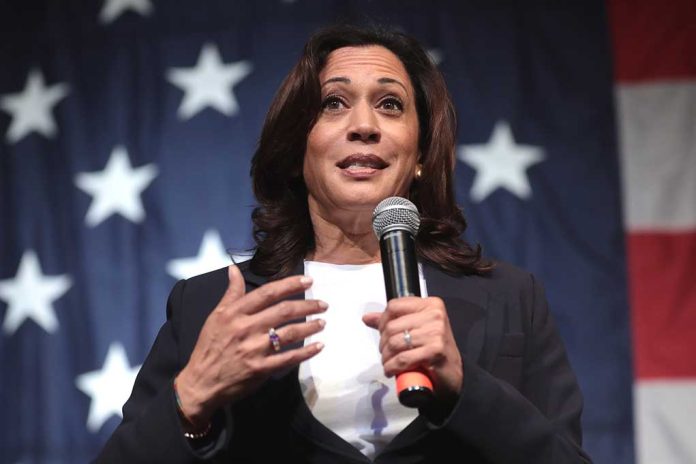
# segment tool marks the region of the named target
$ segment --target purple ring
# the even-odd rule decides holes
[[[275,352],[279,352],[281,348],[280,339],[279,335],[277,334],[275,329],[271,327],[268,331],[268,335],[270,340],[270,342]]]

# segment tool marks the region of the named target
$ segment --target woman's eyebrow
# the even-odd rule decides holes
[[[347,84],[348,84],[352,83],[350,79],[346,77],[334,77],[328,79],[320,85],[322,86],[322,87],[327,84],[334,82],[339,82]]]
[[[386,77],[378,78],[378,82],[381,84],[387,84],[394,83],[400,85],[408,95],[408,91],[404,84],[402,83],[398,80],[391,78]]]
[[[378,83],[383,84],[390,84],[394,83],[400,85],[408,95],[408,91],[404,84],[398,80],[392,78],[386,77],[382,77],[377,80]],[[322,87],[330,83],[335,82],[339,82],[347,84],[351,84],[351,80],[346,77],[333,77],[328,79],[321,84]]]

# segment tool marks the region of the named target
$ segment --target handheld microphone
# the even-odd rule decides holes
[[[399,197],[389,197],[379,203],[373,213],[373,228],[380,241],[381,258],[386,290],[387,300],[407,296],[421,296],[418,267],[415,246],[415,239],[420,223],[420,217],[417,207],[409,200]],[[428,403],[433,397],[433,385],[427,375],[419,371],[409,371],[397,375],[397,392],[399,400],[406,407],[421,407]]]

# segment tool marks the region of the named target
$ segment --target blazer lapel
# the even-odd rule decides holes
[[[446,307],[455,339],[463,355],[485,368],[490,368],[495,358],[496,348],[503,334],[504,313],[502,303],[485,289],[480,283],[481,276],[453,276],[445,273],[431,265],[424,265],[424,271],[429,295],[442,298]]]

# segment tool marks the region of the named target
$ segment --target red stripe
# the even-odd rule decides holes
[[[614,49],[615,79],[620,82],[631,82],[662,79],[696,79],[696,0],[608,0],[609,17]]]
[[[696,377],[696,231],[688,233],[630,233],[628,237],[629,279],[631,299],[636,375],[638,379],[657,378]]]

